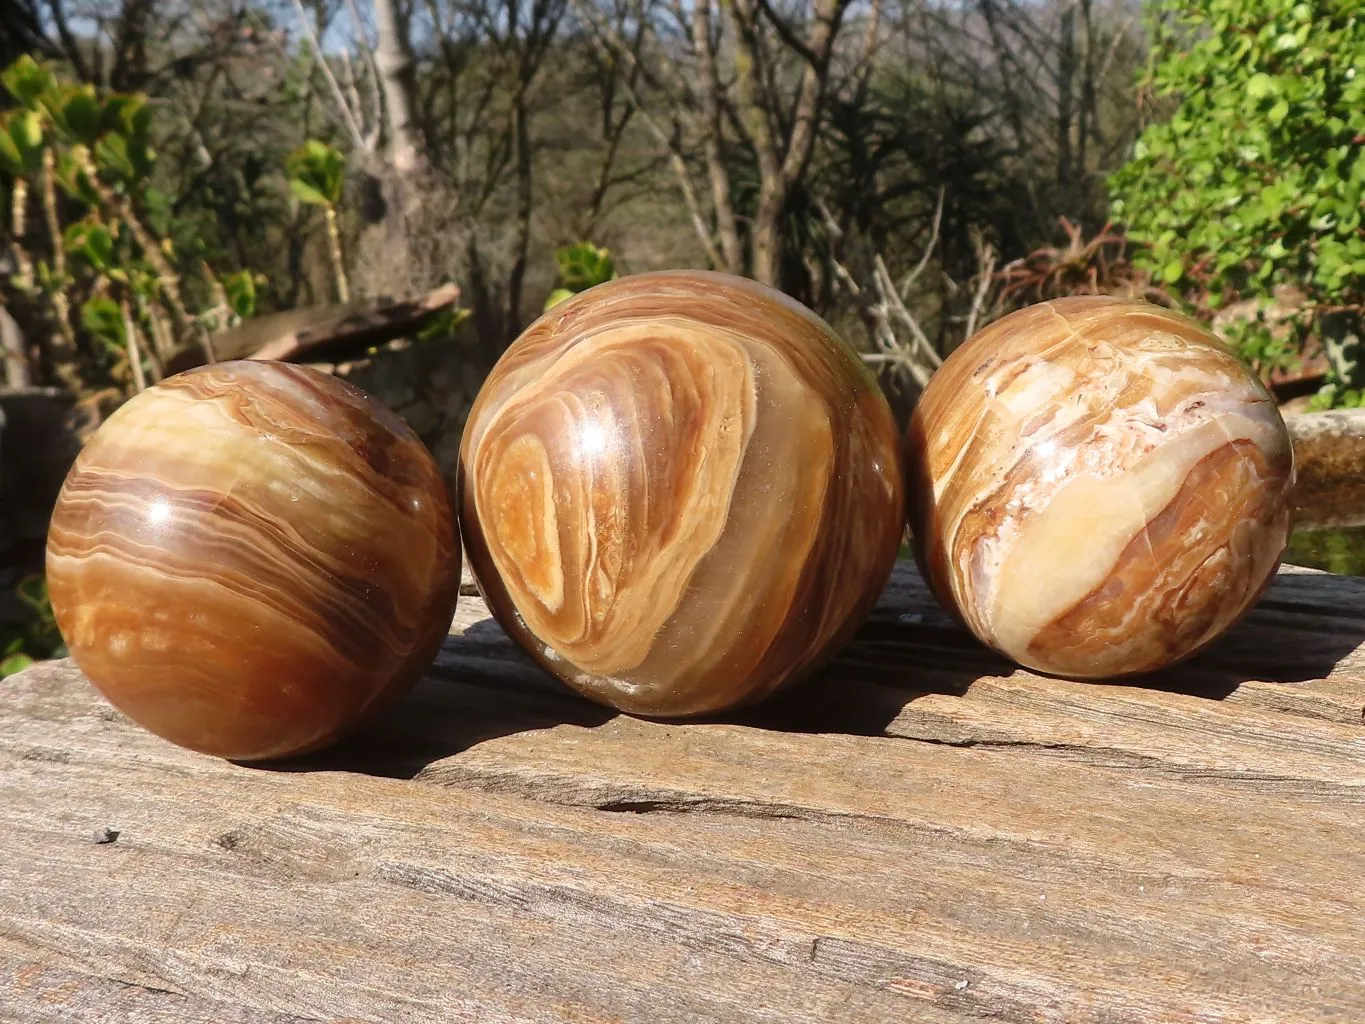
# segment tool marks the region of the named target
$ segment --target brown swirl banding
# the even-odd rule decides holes
[[[1158,307],[1106,298],[1076,298],[1031,306],[989,326],[949,357],[926,391],[907,431],[905,451],[916,554],[935,593],[984,641],[1031,668],[1081,677],[1104,677],[1148,671],[1187,657],[1227,630],[1256,598],[1273,573],[1288,537],[1293,477],[1292,449],[1282,420],[1266,389],[1222,343],[1192,321]]]
[[[318,371],[281,364],[229,362],[180,374],[124,405],[86,446],[64,485],[48,538],[48,580],[59,625],[80,667],[111,700],[139,723],[183,746],[247,761],[295,753],[329,743],[415,682],[447,631],[458,587],[459,560],[450,495],[432,458],[401,421],[354,388]]]
[[[583,693],[624,710],[653,715],[700,714],[758,698],[822,661],[867,612],[890,571],[900,537],[902,501],[894,423],[874,379],[818,318],[783,296],[746,281],[706,273],[664,273],[630,277],[564,302],[527,330],[494,370],[471,412],[461,451],[462,528],[471,564],[496,616],[542,663]]]

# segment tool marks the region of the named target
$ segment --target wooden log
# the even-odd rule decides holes
[[[301,308],[249,319],[212,337],[215,354],[220,361],[248,358],[299,362],[312,360],[337,361],[363,354],[367,349],[415,333],[460,298],[459,286],[450,283],[407,302],[357,302],[341,305]],[[178,351],[167,364],[167,373],[179,372],[204,363],[203,353],[195,346]]]
[[[910,565],[901,565],[870,623],[820,677],[758,708],[710,722],[656,723],[619,716],[570,696],[512,647],[476,597],[463,596],[450,639],[429,674],[401,707],[363,736],[301,762],[249,769],[178,750],[135,728],[99,698],[70,662],[45,663],[0,684],[0,1021],[633,1021],[1224,1022],[1358,1022],[1365,998],[1365,581],[1286,569],[1243,627],[1195,662],[1134,684],[1079,684],[1015,670],[975,645],[932,603]]]

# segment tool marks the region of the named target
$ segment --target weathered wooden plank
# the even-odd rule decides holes
[[[1013,671],[974,645],[930,603],[914,573],[902,567],[868,628],[821,678],[767,705],[720,722],[662,725],[615,715],[571,697],[510,647],[475,598],[463,599],[452,636],[431,674],[395,714],[346,746],[281,770],[247,769],[180,751],[135,729],[98,698],[69,663],[45,665],[0,684],[0,964],[0,1019],[54,1021],[12,997],[18,975],[36,964],[79,992],[89,1019],[195,1021],[222,1005],[222,1020],[525,1021],[970,1021],[1356,1021],[1365,1009],[1365,733],[1361,641],[1365,634],[1365,583],[1289,570],[1244,628],[1197,663],[1136,686],[1080,684]]]
[[[1006,755],[862,738],[802,769],[768,762],[763,776],[730,761],[758,731],[703,725],[710,742],[690,743],[686,784],[708,796],[687,814],[600,814],[498,795],[327,773],[276,774],[209,765],[112,724],[92,761],[45,762],[3,811],[3,852],[26,864],[24,893],[3,892],[5,937],[134,983],[309,1017],[323,1007],[368,1019],[563,1019],[564,1001],[618,1020],[899,1020],[927,1001],[945,1012],[1024,1019],[1346,1019],[1359,997],[1365,947],[1356,882],[1365,863],[1359,849],[1322,842],[1333,833],[1348,837],[1357,814],[1244,799],[1213,814],[1183,785],[1120,784],[1105,801],[1066,782],[1087,772],[1065,764],[1021,787]],[[906,746],[923,755],[888,778],[885,761],[866,762],[876,746]],[[688,810],[688,803],[659,784],[633,807]],[[106,823],[120,828],[118,843],[96,847],[88,837]],[[595,794],[603,807],[622,807],[619,781]],[[611,752],[595,742],[585,754],[601,766]],[[638,753],[641,743],[617,736],[617,747]],[[608,764],[589,782],[613,782]],[[625,730],[659,728],[618,718]]]
[[[320,1019],[288,1016],[188,998],[176,993],[48,967],[41,964],[17,959],[10,963],[0,962],[0,1021],[28,1024],[89,1024],[114,1020],[136,1024],[313,1024]],[[326,1024],[354,1024],[333,1017]]]
[[[753,884],[733,886],[733,850],[695,864],[687,846],[707,836],[688,823],[547,807],[529,801],[325,773],[288,776],[234,769],[215,780],[173,753],[140,742],[114,793],[90,792],[90,765],[49,763],[1,813],[4,853],[26,863],[23,892],[0,890],[5,935],[13,943],[122,980],[304,1017],[324,1008],[369,1020],[738,1020],[830,1020],[843,1005],[870,1019],[894,1019],[903,997],[836,977],[793,976],[788,961],[807,958],[814,937],[759,907],[774,896]],[[96,849],[88,840],[87,821],[116,820],[122,834],[117,843]],[[46,782],[56,777],[71,797],[54,818]],[[92,917],[91,906],[107,906],[114,892],[116,912]],[[751,909],[726,906],[733,887]],[[48,816],[46,829],[23,825],[34,816]]]

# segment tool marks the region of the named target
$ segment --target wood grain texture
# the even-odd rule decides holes
[[[47,579],[57,621],[76,661],[114,703],[153,732],[194,749],[237,759],[276,757],[327,744],[413,685],[442,643],[456,600],[460,566],[451,495],[431,455],[401,420],[352,386],[317,370],[283,364],[238,361],[178,374],[124,404],[85,446],[66,479],[48,533]]]
[[[1274,574],[1292,528],[1294,465],[1290,438],[1270,393],[1222,342],[1194,321],[1153,304],[1102,297],[1078,297],[1038,303],[999,319],[952,353],[917,404],[906,437],[907,497],[918,558],[935,590],[981,640],[1026,667],[1072,677],[1112,678],[1152,671],[1187,658],[1232,627]]]
[[[461,527],[469,560],[497,619],[549,670],[592,699],[630,712],[661,716],[697,715],[756,700],[820,665],[867,615],[889,574],[904,528],[897,431],[887,401],[858,357],[814,314],[779,292],[740,278],[701,272],[637,274],[594,288],[553,307],[513,344],[490,373],[471,411],[462,442],[459,478]]]
[[[872,618],[827,670],[765,704],[721,720],[673,725],[623,717],[571,695],[512,645],[476,599],[462,600],[452,634],[428,676],[394,712],[341,746],[282,767],[248,769],[183,751],[131,726],[67,662],[48,663],[0,683],[0,1020],[281,1024],[301,1020],[388,1022],[906,1022],[1293,1024],[1361,1021],[1365,980],[1365,581],[1285,569],[1246,622],[1203,655],[1137,685],[1079,684],[1018,671],[976,643],[935,606],[913,569],[902,562]],[[86,1016],[58,1016],[64,998]]]
[[[456,284],[447,284],[408,300],[398,301],[387,298],[336,305],[304,307],[251,317],[234,327],[212,335],[213,350],[219,362],[246,359],[303,362],[340,361],[362,355],[368,350],[415,334],[459,300],[460,290]],[[207,357],[199,345],[182,348],[168,359],[167,372],[176,373],[202,365]]]

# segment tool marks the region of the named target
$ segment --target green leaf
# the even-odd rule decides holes
[[[23,55],[6,68],[0,75],[0,80],[11,95],[22,105],[29,108],[35,108],[44,95],[52,90],[55,84],[55,79],[50,65],[38,63],[34,58],[28,55]]]
[[[1246,85],[1246,93],[1250,98],[1259,100],[1274,94],[1279,90],[1275,82],[1269,75],[1263,73],[1257,73],[1250,78]]]
[[[419,330],[417,338],[421,341],[427,341],[452,337],[461,325],[471,317],[473,311],[453,304],[444,308]]]
[[[11,174],[18,176],[34,174],[41,168],[44,137],[41,118],[36,112],[29,110],[14,110],[0,118],[0,166]]]
[[[340,203],[345,183],[345,160],[340,151],[317,140],[308,140],[305,144],[291,153],[286,160],[286,174],[294,195],[305,203],[333,207]]]
[[[559,267],[562,286],[573,292],[578,292],[613,279],[616,275],[614,260],[608,250],[587,241],[559,249],[556,253],[556,261]]]
[[[116,302],[106,297],[97,297],[87,301],[82,307],[81,314],[82,323],[86,330],[109,347],[118,350],[126,350],[126,334],[122,310]]]
[[[147,223],[158,236],[165,236],[169,233],[174,210],[174,205],[170,196],[155,186],[148,186],[143,193],[143,204]]]
[[[16,147],[23,153],[41,154],[43,142],[43,134],[41,118],[35,111],[25,110],[17,113],[10,127],[10,134]]]
[[[23,160],[8,131],[0,124],[0,170],[13,177],[21,177],[24,173]]]
[[[28,654],[20,652],[11,654],[0,660],[0,678],[16,674],[34,664],[34,659]]]
[[[85,222],[80,222],[70,226],[65,235],[65,243],[69,252],[83,259],[99,272],[106,272],[111,266],[114,260],[114,240],[109,230],[101,224]]]
[[[293,194],[300,200],[306,204],[324,206],[330,206],[331,204],[328,198],[314,186],[298,178],[289,178],[289,186]]]
[[[132,142],[145,141],[151,124],[152,110],[144,94],[115,93],[104,97],[101,111],[100,130],[104,132],[117,132]]]
[[[561,287],[553,290],[546,299],[543,310],[548,310],[563,301],[573,296],[576,293],[570,289]]]
[[[37,615],[40,621],[56,623],[45,578],[37,574],[30,574],[22,579],[15,589],[15,593],[19,600]]]
[[[99,134],[102,110],[92,87],[66,86],[61,91],[59,98],[49,106],[49,111],[55,123],[72,142],[92,146]]]
[[[238,317],[246,319],[254,315],[257,301],[255,279],[249,270],[243,270],[223,278],[223,284],[229,306]]]
[[[1110,176],[1110,199],[1134,248],[1134,261],[1175,297],[1207,313],[1215,302],[1270,298],[1275,285],[1289,282],[1305,290],[1308,308],[1365,304],[1365,283],[1357,263],[1365,258],[1364,153],[1358,140],[1365,132],[1365,26],[1355,0],[1153,0],[1149,80],[1153,92],[1170,98],[1166,121],[1146,125],[1126,165]],[[1298,334],[1292,341],[1254,342],[1259,367],[1298,356]]]
[[[136,180],[137,172],[129,153],[127,141],[123,137],[113,133],[106,133],[96,142],[93,152],[97,165],[112,172],[127,184]]]
[[[98,193],[87,179],[75,155],[65,151],[58,156],[56,178],[59,186],[69,195],[93,207],[97,207],[100,202]]]

